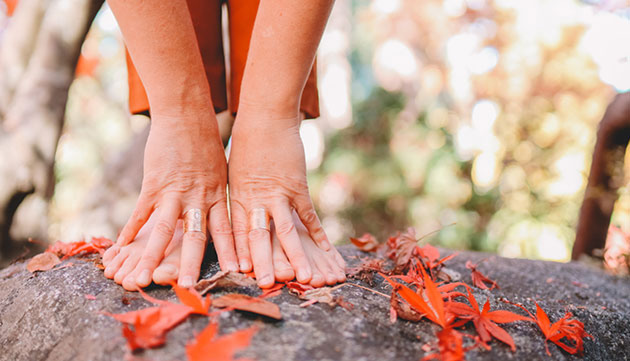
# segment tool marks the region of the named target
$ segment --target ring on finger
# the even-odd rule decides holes
[[[183,213],[183,229],[184,233],[191,232],[205,232],[206,226],[206,214],[201,209],[197,208],[192,208]]]
[[[264,229],[270,232],[270,219],[269,214],[265,208],[260,207],[258,208],[253,208],[250,212],[249,220],[250,226],[250,231],[260,229]]]

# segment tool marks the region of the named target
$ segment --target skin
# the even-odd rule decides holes
[[[299,105],[302,91],[314,60],[316,50],[332,6],[333,1],[262,0],[260,5],[253,31],[242,83],[240,103],[233,130],[231,155],[228,166],[232,223],[241,271],[250,271],[250,258],[260,287],[269,287],[273,285],[274,279],[270,233],[265,230],[249,230],[247,222],[249,213],[254,208],[262,207],[268,210],[275,223],[278,237],[299,282],[308,283],[314,275],[308,261],[308,256],[299,240],[297,228],[291,215],[294,209],[316,244],[326,252],[331,246],[316,214],[308,190],[303,146],[299,134]]]
[[[295,212],[293,217],[301,243],[308,255],[308,261],[313,271],[313,275],[309,283],[314,287],[320,287],[345,281],[345,262],[336,249],[325,251],[321,250],[311,239],[307,230],[302,224]],[[133,283],[125,282],[126,276],[138,263],[143,250],[149,242],[151,231],[155,224],[157,218],[154,214],[138,233],[134,242],[122,247],[117,253],[108,259],[104,273],[106,277],[114,280],[128,290],[135,290],[137,286]],[[165,252],[164,258],[153,273],[152,277],[155,284],[167,285],[178,277],[183,237],[183,221],[178,221],[172,238]],[[273,263],[276,281],[281,282],[289,281],[295,279],[295,273],[282,248],[277,234],[272,224],[272,233]]]
[[[299,101],[333,1],[296,2],[288,0],[262,0],[252,35],[251,45],[242,85],[240,107],[234,124],[232,154],[229,166],[232,224],[228,216],[226,189],[228,170],[204,69],[186,2],[182,0],[150,3],[134,0],[108,0],[117,19],[131,56],[146,89],[151,108],[152,124],[145,152],[143,185],[136,207],[114,246],[104,256],[106,275],[130,290],[177,277],[180,286],[189,287],[196,282],[206,245],[206,232],[186,232],[179,241],[173,241],[178,221],[187,209],[200,208],[208,213],[208,226],[223,270],[254,271],[260,287],[271,287],[279,275],[283,279],[289,276],[288,264],[299,282],[318,284],[340,278],[339,270],[344,268],[343,261],[331,246],[315,212],[308,191],[303,147],[299,135]],[[248,230],[249,211],[261,206],[269,211],[275,225],[276,242],[268,230]],[[311,243],[302,241],[298,225],[307,230]],[[328,258],[323,264],[320,257]]]

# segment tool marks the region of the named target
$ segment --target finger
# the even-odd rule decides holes
[[[112,260],[119,254],[121,247],[117,245],[113,245],[113,246],[107,249],[103,255],[102,260],[103,266],[107,267]]]
[[[271,287],[275,282],[273,266],[273,261],[271,247],[270,232],[265,229],[255,229],[249,231],[248,235],[249,243],[254,270],[259,287],[264,288]]]
[[[127,257],[128,256],[128,252],[121,250],[108,265],[105,269],[104,274],[106,278],[108,278],[112,279],[114,276],[116,274]]]
[[[325,259],[328,264],[329,268],[332,272],[333,277],[335,278],[336,282],[340,283],[345,282],[345,270],[339,266],[336,259],[333,251],[335,251],[334,246],[330,251],[325,253]]]
[[[145,287],[150,284],[152,275],[155,269],[163,258],[167,246],[172,239],[176,223],[181,213],[181,209],[179,201],[175,196],[165,197],[158,209],[159,214],[141,258],[136,268],[136,272],[135,279],[139,287]]]
[[[312,276],[311,268],[292,218],[292,212],[289,207],[288,203],[283,204],[279,202],[272,211],[275,229],[275,231],[281,243],[283,250],[296,273],[298,282],[307,283]]]
[[[294,271],[286,257],[276,233],[272,226],[272,250],[273,264],[274,272],[276,280],[280,282],[284,282],[292,280],[295,276]]]
[[[114,277],[115,283],[122,284],[124,279],[134,270],[138,263],[141,255],[135,253],[131,253],[127,258],[120,269],[116,273]]]
[[[202,263],[205,251],[207,238],[206,233],[206,228],[202,231],[196,231],[190,230],[184,233],[182,246],[180,266],[180,271],[178,283],[181,287],[189,288],[193,286],[199,277],[201,265]]]
[[[234,239],[228,215],[227,204],[225,200],[221,200],[214,205],[210,210],[208,226],[217,253],[220,265],[222,270],[233,271],[238,272],[239,270],[235,248]]]
[[[161,285],[167,285],[177,281],[179,276],[179,269],[181,258],[181,247],[183,239],[183,233],[182,220],[178,220],[174,234],[165,252],[165,256],[159,265],[154,271],[152,277],[154,283]]]
[[[295,203],[296,211],[301,221],[308,230],[311,237],[318,246],[325,251],[328,251],[331,247],[329,240],[314,209],[314,208],[309,196]]]
[[[249,247],[248,228],[248,223],[247,214],[245,210],[239,202],[231,200],[231,217],[233,234],[241,272],[252,272],[252,261]]]
[[[147,196],[141,194],[138,200],[135,208],[131,216],[123,228],[117,240],[116,245],[123,246],[131,243],[139,231],[149,218],[154,209],[154,202]]]

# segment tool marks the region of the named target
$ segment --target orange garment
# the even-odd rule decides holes
[[[252,32],[258,7],[259,0],[188,0],[188,4],[211,92],[214,109],[218,113],[229,108],[234,115],[238,108],[240,89]],[[127,51],[126,54],[129,89],[129,107],[132,115],[149,111],[149,105],[145,90]],[[316,64],[314,64],[305,86],[301,99],[300,110],[305,113],[306,118],[314,118],[319,116],[319,105],[316,74]],[[228,3],[229,35],[230,88],[228,95],[226,83],[226,71],[222,33],[221,9],[224,1]]]

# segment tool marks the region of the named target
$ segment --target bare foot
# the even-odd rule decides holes
[[[307,230],[294,211],[293,217],[301,242],[310,264],[312,271],[312,277],[309,283],[314,287],[321,287],[327,284],[332,285],[346,281],[345,272],[345,262],[337,250],[332,245],[330,250],[324,251],[316,245],[309,235]],[[276,280],[281,282],[290,281],[295,278],[295,273],[283,250],[274,228],[272,230],[272,249],[274,273]]]
[[[103,264],[106,267],[104,273],[107,278],[113,278],[116,283],[120,284],[126,289],[132,291],[139,289],[136,279],[135,270],[149,241],[149,238],[156,221],[153,215],[139,232],[133,242],[125,246],[121,247],[115,245],[106,251],[103,257]],[[154,271],[152,277],[153,281],[157,284],[168,284],[177,280],[179,275],[179,267],[183,236],[182,220],[179,220],[176,226],[173,237],[169,243],[162,259],[159,265]]]

